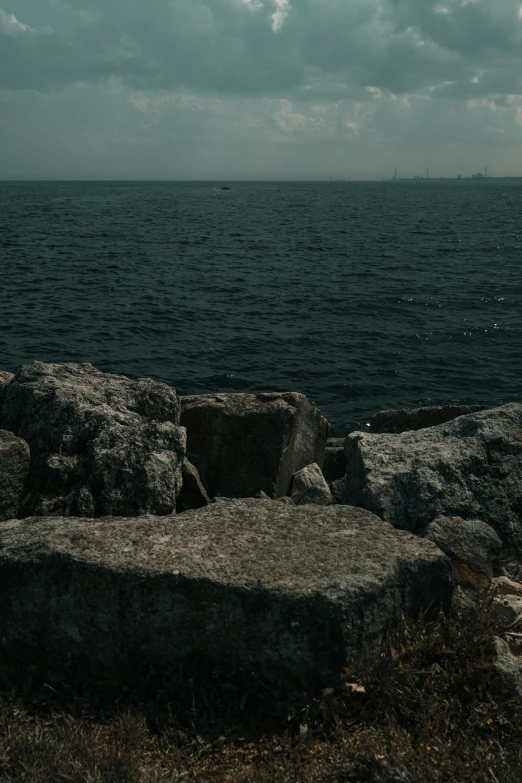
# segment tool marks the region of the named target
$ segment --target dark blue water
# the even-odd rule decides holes
[[[372,413],[384,408],[433,404],[450,401],[499,403],[522,399],[522,188],[519,184],[475,183],[348,183],[340,185],[295,183],[231,183],[228,192],[211,183],[0,183],[0,369],[11,369],[37,358],[46,361],[87,361],[104,370],[154,378],[172,384],[180,394],[226,391],[300,390],[314,400],[331,423],[334,436],[365,425]]]

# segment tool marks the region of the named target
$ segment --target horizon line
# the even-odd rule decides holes
[[[283,179],[232,179],[220,178],[214,179],[158,178],[38,178],[23,177],[19,178],[0,178],[0,183],[21,182],[47,182],[52,183],[61,182],[65,183],[94,182],[111,182],[134,183],[142,182],[175,183],[258,183],[262,182],[271,183],[298,183],[343,184],[364,183],[368,182],[393,183],[414,181],[418,182],[449,181],[476,181],[481,182],[498,179],[522,179],[522,175],[498,175],[478,177],[466,176],[433,176],[427,177],[415,175],[410,177],[390,178],[386,177],[372,178],[361,178],[321,179],[317,178]]]

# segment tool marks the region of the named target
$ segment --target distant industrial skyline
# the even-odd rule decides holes
[[[494,176],[494,174],[488,173],[488,165],[486,164],[484,168],[484,172],[480,171],[468,175],[468,173],[442,176],[432,175],[430,178],[429,167],[426,168],[426,177],[422,174],[418,175],[402,176],[398,174],[398,170],[396,167],[392,177],[391,178],[392,181],[416,180],[431,179],[435,180],[448,179],[454,180],[467,179],[473,180],[492,179],[520,178],[516,175]]]

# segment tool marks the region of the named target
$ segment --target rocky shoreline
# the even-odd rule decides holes
[[[50,364],[35,362],[12,373],[0,372],[0,654],[13,661],[35,656],[54,670],[70,659],[94,670],[119,671],[149,665],[157,672],[186,671],[211,672],[215,666],[270,675],[282,681],[305,681],[322,686],[371,651],[383,649],[403,618],[414,620],[454,606],[473,608],[488,595],[498,630],[490,663],[507,690],[522,695],[522,404],[512,403],[498,407],[446,406],[377,413],[368,430],[329,440],[329,424],[314,404],[300,393],[214,394],[181,397],[165,383],[104,373],[88,364]]]

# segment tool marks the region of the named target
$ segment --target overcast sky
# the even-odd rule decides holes
[[[522,8],[520,0],[0,0],[0,178],[203,179],[310,179],[391,177],[396,166],[404,177],[422,173],[429,167],[431,176],[469,175],[487,166],[490,175],[522,174]]]

